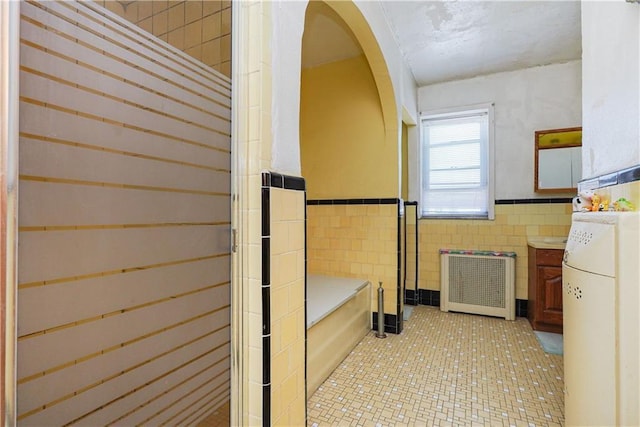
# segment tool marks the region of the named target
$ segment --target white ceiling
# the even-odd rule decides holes
[[[581,48],[580,1],[395,1],[387,0],[380,3],[403,56],[419,86],[535,66],[569,61],[581,58]],[[310,2],[307,18],[303,48],[303,67],[310,67],[358,55],[361,51],[354,37],[339,17],[322,2]]]

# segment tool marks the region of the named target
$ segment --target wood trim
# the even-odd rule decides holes
[[[539,146],[539,140],[541,136],[551,133],[557,133],[568,132],[581,131],[583,127],[573,127],[569,128],[565,128],[545,130],[535,131],[534,160],[534,192],[539,193],[562,193],[575,192],[578,188],[559,188],[543,189],[539,188],[538,180],[539,168],[539,151],[542,150],[557,148],[565,148],[581,146],[583,144],[572,144],[562,145],[562,147],[550,147],[544,148]]]

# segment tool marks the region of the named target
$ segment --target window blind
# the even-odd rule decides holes
[[[490,209],[489,119],[488,109],[460,112],[444,115],[422,117],[422,199],[422,216],[461,217],[489,217]]]

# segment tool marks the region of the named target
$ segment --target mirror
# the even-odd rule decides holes
[[[535,169],[534,188],[535,192],[545,193],[576,192],[578,182],[581,178],[582,165],[581,161],[582,127],[535,131]]]

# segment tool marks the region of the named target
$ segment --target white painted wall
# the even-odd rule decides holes
[[[543,66],[421,87],[418,91],[418,107],[420,112],[424,112],[490,102],[495,103],[495,199],[518,199],[550,196],[534,193],[534,131],[539,130],[580,126],[582,122],[581,73],[581,61],[572,61],[567,63]],[[409,168],[419,168],[417,154]],[[416,177],[420,175],[414,172],[410,176]],[[417,185],[419,181],[415,180],[411,183]]]
[[[301,62],[302,35],[304,30],[305,14],[308,1],[290,1],[274,0],[272,4],[272,44],[271,48],[272,80],[272,131],[271,170],[290,175],[301,176],[299,133]]]
[[[301,172],[299,142],[299,121],[301,49],[304,26],[305,12],[308,1],[304,0],[298,1],[276,0],[271,2],[272,26],[271,40],[272,90],[272,154],[271,171],[300,176]],[[384,18],[383,11],[378,3],[364,0],[359,0],[354,2],[362,12],[377,40],[385,59],[394,90],[399,130],[403,107],[409,111],[416,111],[415,93],[416,89],[415,83],[403,60],[392,34]],[[400,131],[398,131],[398,143],[400,140]]]
[[[591,178],[640,164],[640,5],[619,1],[598,2],[582,1],[583,97],[583,178]]]
[[[380,2],[367,0],[359,0],[354,1],[366,19],[377,40],[385,59],[394,88],[399,121],[402,117],[401,107],[404,107],[410,114],[415,115],[417,111],[416,94],[417,87],[412,74],[407,67],[398,47],[397,43],[391,31]]]

